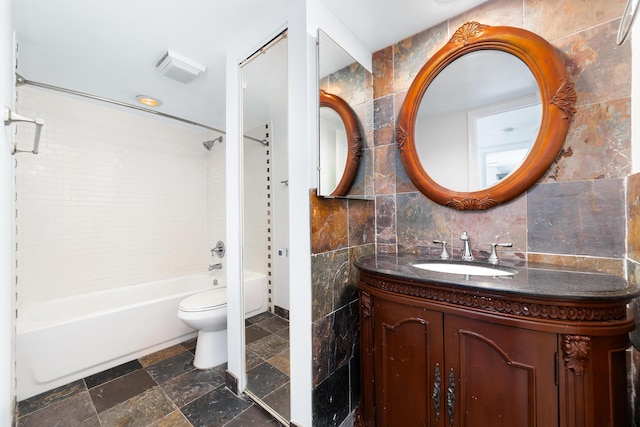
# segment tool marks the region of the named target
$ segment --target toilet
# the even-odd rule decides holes
[[[180,302],[177,316],[187,325],[198,330],[195,358],[193,364],[198,369],[208,369],[226,362],[227,358],[227,310],[226,287],[220,287],[191,295]]]

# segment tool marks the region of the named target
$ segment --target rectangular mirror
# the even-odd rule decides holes
[[[373,97],[372,74],[323,31],[319,28],[317,41],[319,90],[318,129],[318,195],[324,197],[373,198]]]

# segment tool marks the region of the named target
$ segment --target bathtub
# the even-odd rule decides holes
[[[19,307],[16,331],[16,394],[19,401],[176,344],[196,336],[197,332],[183,323],[177,316],[177,308],[180,301],[193,293],[212,288],[214,278],[206,274],[199,274],[47,301],[29,306]],[[266,275],[245,271],[245,280],[264,282],[264,295],[250,297],[263,306],[257,311],[267,311]]]

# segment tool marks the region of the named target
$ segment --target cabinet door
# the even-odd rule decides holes
[[[446,377],[446,399],[450,404],[447,425],[471,427],[486,426],[550,427],[558,426],[558,389],[556,382],[557,334],[534,331],[454,316],[446,315],[444,320]]]
[[[376,298],[374,314],[374,339],[376,343],[374,359],[375,391],[375,410],[376,426],[396,427],[429,426],[443,425],[444,415],[443,411],[444,403],[441,394],[442,389],[439,384],[442,380],[443,366],[442,337],[442,314],[404,303],[402,304]]]

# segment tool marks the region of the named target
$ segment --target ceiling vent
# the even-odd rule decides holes
[[[185,84],[189,83],[199,76],[198,75],[206,70],[206,67],[191,60],[175,53],[170,50],[168,50],[160,59],[156,65],[156,67],[159,71],[164,76]]]

